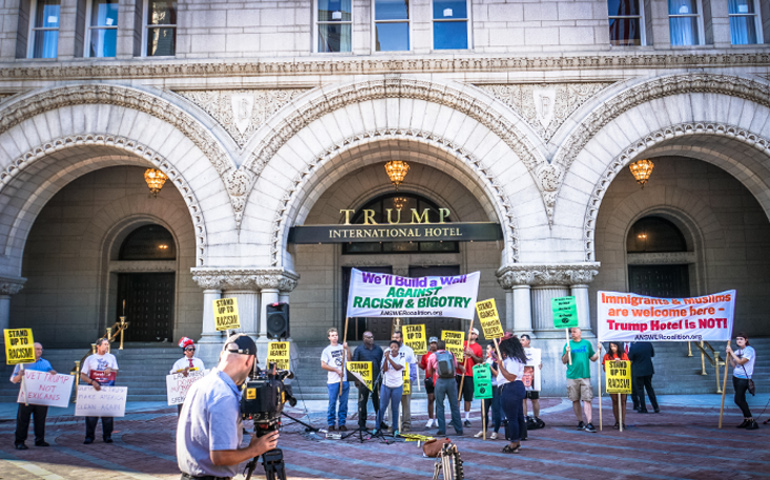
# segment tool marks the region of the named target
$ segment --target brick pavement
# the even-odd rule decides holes
[[[629,414],[629,430],[622,433],[611,428],[595,434],[577,431],[570,405],[559,399],[543,399],[547,428],[531,432],[519,455],[500,453],[505,442],[471,438],[481,428],[478,415],[464,437],[454,437],[465,463],[466,478],[470,480],[522,478],[537,478],[549,480],[576,479],[653,479],[664,480],[757,479],[770,478],[770,425],[755,431],[738,430],[733,426],[741,421],[734,407],[728,409],[723,430],[717,430],[718,410],[713,401],[686,408],[681,399],[668,405],[663,403],[663,414]],[[179,478],[174,446],[175,411],[167,408],[145,413],[129,413],[125,418],[116,420],[115,443],[83,445],[84,427],[82,419],[66,416],[49,418],[47,433],[51,448],[34,448],[32,438],[28,439],[29,451],[13,450],[14,420],[0,420],[0,479],[39,480],[127,479],[150,480]],[[421,458],[421,451],[411,442],[386,443],[376,439],[361,443],[356,439],[328,440],[304,432],[304,428],[288,420],[279,443],[284,452],[287,472],[292,479],[319,478],[331,479],[432,478],[433,460]],[[414,419],[415,433],[432,433],[423,430],[424,415]],[[606,427],[612,424],[611,411],[605,398],[604,418]],[[312,417],[316,425],[323,425],[323,413],[317,411]],[[264,472],[260,463],[253,478],[264,478]],[[598,428],[597,408],[593,415]]]

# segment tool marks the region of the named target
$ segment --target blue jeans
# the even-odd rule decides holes
[[[438,378],[436,383],[434,392],[436,400],[436,416],[438,420],[440,434],[445,436],[446,432],[445,409],[444,403],[445,397],[448,397],[451,414],[451,423],[458,435],[463,433],[459,407],[457,400],[458,393],[457,384],[454,378]]]
[[[334,426],[337,419],[337,402],[339,399],[339,426],[344,426],[346,422],[348,404],[349,386],[349,382],[346,381],[342,383],[343,387],[341,396],[339,393],[340,388],[338,383],[327,384],[329,403],[327,415],[327,423],[329,427]]]
[[[376,430],[382,423],[384,414],[388,407],[389,402],[391,407],[392,415],[393,433],[398,429],[399,408],[402,396],[403,386],[395,388],[387,387],[383,382],[380,392],[380,405],[377,417]]]
[[[506,439],[512,442],[520,440],[526,429],[523,412],[523,400],[526,393],[524,385],[521,381],[515,381],[504,384],[501,388],[500,399],[502,409],[507,419]]]
[[[486,428],[488,429],[490,425],[489,422],[489,409],[492,408],[493,427],[496,434],[499,430],[502,420],[502,412],[500,402],[500,395],[498,386],[492,386],[493,398],[484,400],[484,415]]]

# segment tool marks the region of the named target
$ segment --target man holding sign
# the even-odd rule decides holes
[[[601,351],[601,344],[598,345],[597,353],[589,341],[582,339],[582,330],[578,327],[572,327],[571,332],[571,339],[565,346],[563,350],[562,362],[567,366],[567,383],[568,397],[573,403],[573,410],[579,421],[578,429],[593,433],[597,432],[592,423],[592,410],[591,401],[593,397],[593,393],[590,378],[590,361],[597,361]],[[585,423],[582,419],[585,414]],[[583,404],[581,409],[581,400]]]
[[[91,385],[97,391],[101,390],[101,386],[114,386],[118,368],[117,360],[109,351],[109,340],[106,338],[99,338],[96,343],[97,353],[89,356],[83,363],[81,370],[81,382]],[[103,441],[106,443],[112,443],[113,441],[111,437],[114,426],[113,417],[89,417],[85,417],[86,429],[86,436],[83,444],[92,444],[95,438],[95,431],[99,418],[102,420]]]
[[[380,366],[382,362],[383,354],[383,349],[374,343],[374,337],[372,331],[365,331],[363,334],[363,344],[357,347],[353,353],[353,362],[370,362],[372,370],[372,385],[376,385],[380,374]],[[359,428],[365,430],[367,418],[367,406],[369,401],[370,393],[375,414],[375,418],[378,418],[380,403],[379,389],[375,388],[370,392],[369,387],[362,383],[357,381],[356,385],[359,391],[358,406]],[[383,429],[383,424],[375,425],[375,429]]]
[[[19,403],[17,417],[15,437],[15,448],[18,450],[27,450],[28,448],[25,443],[28,435],[28,430],[31,416],[34,415],[35,446],[46,447],[50,445],[45,441],[45,424],[48,406]],[[21,364],[17,364],[10,379],[11,383],[20,383],[24,375],[24,370],[40,371],[49,373],[53,375],[57,374],[53,369],[49,361],[42,358],[43,348],[40,343],[35,342],[34,347],[35,363],[25,365],[22,370]]]

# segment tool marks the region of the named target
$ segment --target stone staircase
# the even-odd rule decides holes
[[[169,345],[159,346],[149,345],[128,346],[122,351],[115,349],[111,352],[117,357],[120,366],[119,385],[128,386],[128,401],[166,401],[165,377],[174,361],[181,357],[180,349]],[[716,381],[713,367],[706,361],[707,376],[700,376],[701,364],[699,350],[693,346],[693,357],[687,357],[687,343],[656,343],[654,388],[658,394],[699,394],[716,393]],[[293,342],[292,366],[296,377],[291,383],[295,395],[306,400],[320,400],[327,399],[326,372],[320,369],[320,356],[325,344],[306,342]],[[770,393],[770,346],[770,339],[751,339],[752,346],[759,352],[754,374],[758,392]],[[58,372],[67,373],[73,369],[75,359],[80,359],[86,350],[80,349],[47,349],[44,355]],[[19,388],[7,380],[11,374],[13,366],[3,365],[0,369],[5,380],[0,381],[0,402],[15,402]],[[424,389],[414,394],[415,398],[424,398]],[[728,377],[728,394],[732,392],[731,381]],[[206,364],[209,368],[215,365],[210,359]],[[719,350],[723,352],[724,344],[720,342]]]

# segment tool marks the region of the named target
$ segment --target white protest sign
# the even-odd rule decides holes
[[[166,376],[167,396],[168,405],[179,405],[183,403],[189,389],[193,383],[205,376],[206,372],[201,370],[197,370],[195,371],[190,371],[187,377],[180,373],[172,374]]]
[[[78,390],[75,412],[75,416],[108,417],[121,417],[125,416],[125,408],[127,396],[127,387],[101,387],[101,391],[96,391],[94,387],[90,385],[79,385]]]
[[[74,376],[58,374],[54,375],[41,371],[25,370],[25,377],[24,386],[20,391],[18,396],[17,403],[27,403],[29,404],[65,408],[68,406],[74,380]]]

